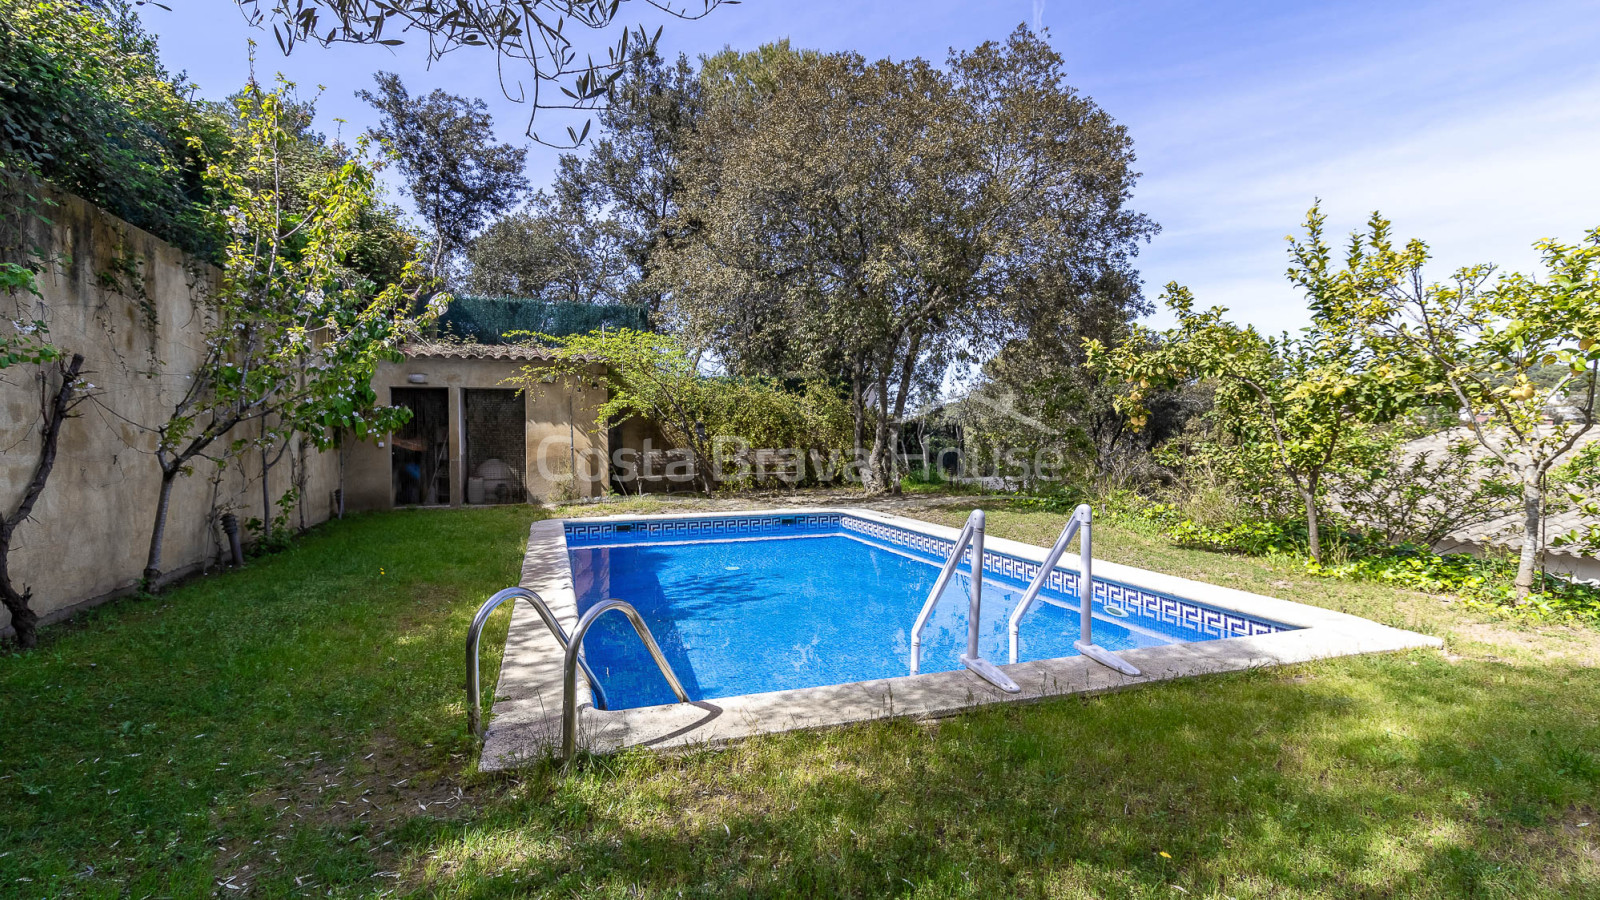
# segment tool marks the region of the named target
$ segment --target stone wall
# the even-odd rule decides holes
[[[50,212],[51,224],[31,222],[26,242],[57,261],[38,278],[43,298],[0,296],[5,306],[0,328],[9,329],[12,318],[46,319],[53,343],[68,353],[82,353],[93,396],[62,429],[59,457],[48,485],[28,521],[17,530],[11,561],[15,583],[32,587],[34,608],[49,622],[78,607],[113,597],[136,587],[144,567],[160,480],[152,428],[167,420],[201,354],[200,344],[209,312],[206,299],[220,273],[149,234],[105,214],[82,200],[64,195]],[[220,470],[204,459],[175,485],[164,546],[164,570],[179,575],[219,564],[225,544],[217,519],[229,510],[243,519],[261,516],[261,462],[254,456]],[[44,381],[36,367],[18,366],[0,373],[0,509],[13,509],[37,461],[40,398],[55,386]],[[329,517],[339,460],[308,447],[286,453],[272,469],[268,492],[274,501],[290,487],[292,473],[303,472],[306,491],[292,524],[316,524]],[[0,628],[7,628],[9,616],[0,608]]]

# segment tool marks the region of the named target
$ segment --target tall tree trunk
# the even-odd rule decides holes
[[[306,512],[306,498],[309,479],[306,439],[302,436],[296,445],[295,452],[291,457],[291,481],[296,492],[296,514],[298,521],[298,530],[301,534],[307,531]],[[295,434],[291,431],[290,438],[294,438]]]
[[[891,417],[887,399],[887,370],[879,374],[877,386],[878,395],[877,414],[873,435],[873,443],[868,459],[868,491],[875,493],[889,493],[892,489],[891,483],[892,477]]]
[[[344,492],[345,480],[345,451],[341,432],[337,449],[337,502],[336,513],[338,519],[343,520],[345,509],[345,496]]]
[[[1320,539],[1320,519],[1318,507],[1314,491],[1302,491],[1302,498],[1304,503],[1308,528],[1308,547],[1311,557],[1316,563],[1321,564],[1323,560]]]
[[[1320,484],[1321,471],[1313,469],[1307,476],[1302,495],[1306,510],[1308,529],[1308,548],[1313,560],[1320,565],[1323,561],[1320,530],[1320,511],[1318,501],[1318,491]]]
[[[859,362],[852,365],[851,374],[853,426],[853,448],[858,461],[862,452],[864,443],[864,400],[861,382],[861,368]]]
[[[10,552],[8,546],[0,547],[0,602],[10,614],[11,625],[14,631],[17,645],[23,649],[32,649],[37,646],[37,630],[38,616],[31,608],[32,590],[26,587],[19,593],[12,585],[6,555]],[[4,543],[9,546],[9,539],[5,539]]]
[[[73,404],[77,381],[85,358],[80,354],[74,354],[69,362],[61,368],[62,381],[47,406],[42,427],[40,452],[34,472],[17,507],[0,521],[0,602],[10,614],[18,645],[26,650],[37,646],[37,615],[31,608],[32,590],[26,587],[19,589],[13,584],[9,567],[9,554],[16,529],[27,519],[47,483],[56,459],[61,428]]]
[[[1543,496],[1541,479],[1537,476],[1526,478],[1523,485],[1524,525],[1518,570],[1515,583],[1518,598],[1526,598],[1532,591],[1535,571],[1542,553],[1541,530],[1543,515]]]
[[[912,386],[916,363],[919,357],[922,335],[919,330],[910,334],[906,354],[901,363],[898,379],[896,400],[891,411],[888,402],[888,371],[884,372],[879,378],[880,407],[886,420],[880,427],[879,433],[887,439],[883,450],[885,457],[883,464],[885,468],[884,477],[889,492],[897,496],[902,492],[900,480],[896,471],[898,459],[895,453],[895,446],[899,440],[901,427]],[[893,435],[887,433],[892,429]]]
[[[890,491],[890,470],[889,427],[886,414],[875,424],[873,441],[868,457],[866,489],[873,493],[886,493]]]
[[[161,573],[163,540],[170,503],[171,493],[176,479],[180,473],[180,467],[175,464],[171,466],[163,466],[162,479],[147,558],[147,564],[143,573],[146,590],[154,590]]]
[[[695,440],[693,451],[696,475],[702,491],[708,498],[715,495],[716,484],[713,471],[714,455],[710,448],[701,448]]]

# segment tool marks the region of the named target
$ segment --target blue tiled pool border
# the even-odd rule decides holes
[[[947,558],[954,541],[911,529],[837,512],[795,513],[741,515],[737,514],[599,521],[567,520],[562,524],[569,546],[584,547],[676,541],[745,539],[827,534],[854,533],[900,547],[937,563]],[[1094,598],[1099,604],[1112,603],[1137,614],[1220,638],[1241,637],[1296,630],[1294,626],[1246,616],[1154,590],[1096,577]],[[1027,585],[1037,574],[1042,563],[985,548],[984,572]],[[1078,573],[1056,569],[1047,581],[1048,590],[1070,598],[1077,596]]]

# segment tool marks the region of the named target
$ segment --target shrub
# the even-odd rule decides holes
[[[1382,532],[1348,527],[1329,533],[1325,561],[1306,560],[1307,573],[1315,576],[1383,582],[1425,593],[1455,595],[1467,606],[1513,617],[1538,620],[1600,622],[1600,587],[1542,574],[1531,594],[1519,600],[1516,586],[1517,560],[1508,557],[1434,553],[1421,545],[1391,543]],[[1128,504],[1096,506],[1097,515],[1152,525],[1164,536],[1185,547],[1252,556],[1290,554],[1301,557],[1307,554],[1307,535],[1302,521],[1260,519],[1211,525],[1199,522],[1175,503],[1134,500]]]
[[[1470,436],[1449,441],[1440,449],[1406,454],[1397,435],[1386,442],[1389,451],[1372,465],[1335,473],[1331,480],[1331,492],[1344,516],[1380,533],[1388,544],[1433,547],[1445,541],[1451,534],[1504,517],[1520,508],[1520,489],[1499,461],[1479,448]]]
[[[0,0],[0,170],[14,202],[29,197],[28,181],[40,178],[94,203],[99,207],[188,251],[211,258],[221,243],[209,215],[203,177],[207,154],[227,142],[228,126],[220,111],[190,98],[194,86],[166,71],[157,58],[155,41],[123,0],[94,5],[73,0]]]
[[[1520,600],[1515,583],[1518,567],[1517,560],[1502,556],[1479,557],[1466,554],[1435,554],[1424,549],[1404,546],[1387,548],[1331,567],[1308,563],[1310,574],[1389,583],[1426,593],[1455,595],[1471,607],[1519,618],[1561,621],[1584,621],[1600,623],[1600,587],[1546,574],[1537,576],[1533,591]]]

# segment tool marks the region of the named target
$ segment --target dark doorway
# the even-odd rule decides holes
[[[526,464],[526,416],[525,401],[518,391],[505,389],[466,389],[464,395],[466,482],[466,500],[468,504],[526,503],[527,493],[524,475]]]
[[[450,503],[448,392],[446,388],[397,388],[391,388],[391,404],[412,410],[411,420],[392,435],[392,474],[395,505],[446,505]]]

